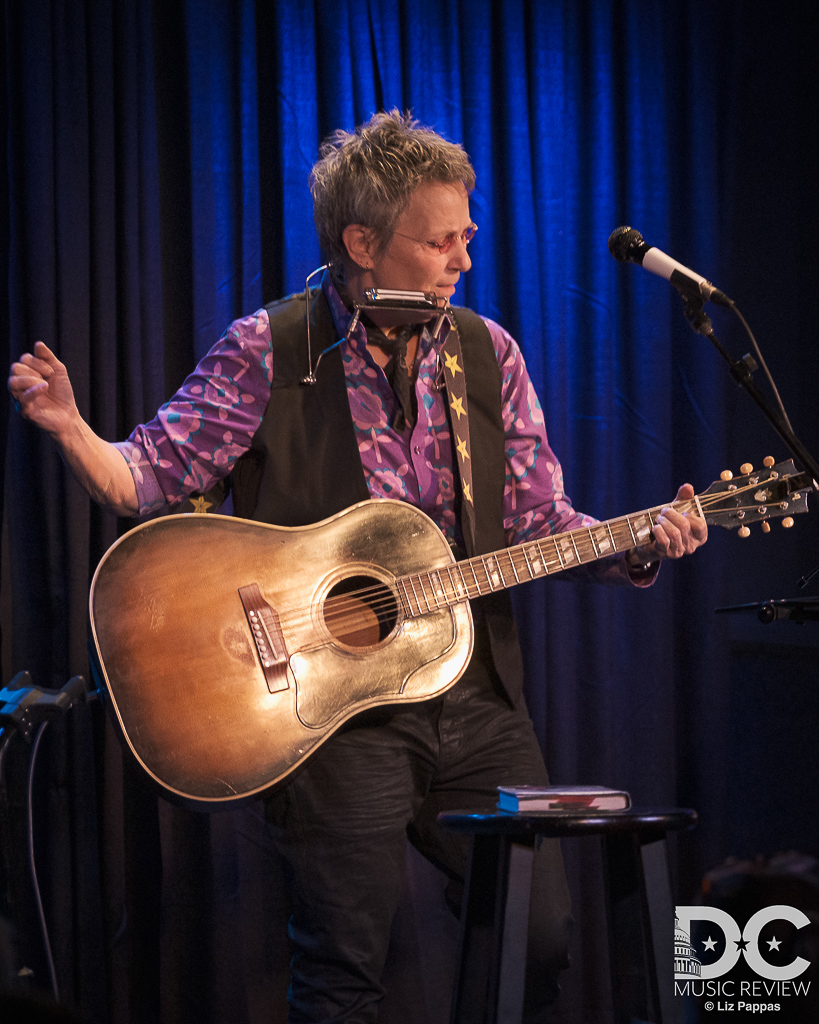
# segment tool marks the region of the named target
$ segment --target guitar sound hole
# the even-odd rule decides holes
[[[391,633],[397,621],[398,611],[396,600],[391,590],[382,582],[374,578],[362,575],[357,575],[346,578],[333,586],[329,592],[323,608],[324,621],[330,633],[340,642],[352,647],[367,647],[378,643]]]

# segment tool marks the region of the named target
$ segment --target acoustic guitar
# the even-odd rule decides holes
[[[306,528],[285,528],[219,515],[175,515],[140,524],[113,544],[96,570],[90,593],[90,613],[97,658],[97,679],[128,748],[168,796],[210,808],[258,795],[282,783],[350,717],[376,705],[424,701],[447,691],[463,673],[472,653],[473,631],[469,599],[594,562],[648,541],[661,506],[457,562],[436,524],[415,507],[399,501],[371,499]],[[789,461],[729,480],[721,479],[696,498],[671,503],[678,511],[702,515],[709,524],[741,529],[754,521],[806,511],[811,481]]]

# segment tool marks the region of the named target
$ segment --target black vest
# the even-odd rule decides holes
[[[238,461],[231,475],[235,515],[285,526],[301,526],[322,520],[369,496],[349,407],[343,364],[338,348],[323,356],[313,385],[302,384],[308,368],[304,293],[267,305],[273,344],[273,380],[270,402],[249,450]],[[476,529],[475,549],[468,554],[482,554],[504,547],[503,494],[505,479],[504,436],[501,411],[501,376],[488,328],[472,311],[458,308],[454,313],[461,340],[467,389]],[[522,695],[522,663],[508,592],[501,591],[471,602],[478,626],[484,620],[489,634],[493,663],[508,697],[514,702]],[[317,290],[311,294],[311,343],[314,367],[318,354],[339,339],[323,292]]]

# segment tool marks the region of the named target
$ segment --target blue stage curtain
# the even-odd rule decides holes
[[[2,339],[6,365],[41,337],[69,367],[81,411],[102,436],[117,440],[154,413],[231,320],[303,285],[322,258],[314,234],[307,177],[322,138],[381,109],[402,108],[467,148],[475,167],[473,264],[455,299],[500,322],[520,341],[574,505],[603,519],[669,501],[684,480],[703,490],[724,469],[784,452],[706,340],[689,332],[677,294],[660,279],[611,260],[605,243],[611,230],[625,223],[732,294],[757,330],[800,437],[817,452],[817,89],[810,31],[795,7],[754,2],[603,0],[129,0],[5,0],[2,37],[7,69],[2,81]],[[748,856],[790,846],[819,851],[817,766],[810,739],[816,635],[764,634],[753,618],[714,617],[715,606],[794,595],[796,578],[819,562],[815,521],[803,516],[796,529],[742,542],[720,531],[696,558],[665,567],[650,592],[542,582],[515,593],[527,667],[529,704],[554,780],[625,786],[639,804],[696,806],[702,825],[680,841],[676,875],[684,902],[692,901],[701,872],[729,855]],[[248,1023],[284,1020],[287,971],[285,889],[256,807],[204,818],[158,800],[123,754],[97,706],[51,728],[41,772],[38,844],[62,991],[91,1021],[115,1024]],[[27,668],[41,686],[60,686],[72,673],[86,673],[86,597],[96,562],[125,525],[92,508],[47,439],[10,412],[6,392],[0,420],[5,452],[0,590],[3,680]],[[410,858],[408,896],[396,933],[384,1021],[445,1021],[454,926],[435,901],[437,877]],[[569,854],[579,927],[562,1019],[605,1021],[609,1013],[590,863],[583,851]],[[4,861],[6,913],[18,919],[21,954],[43,984],[46,974],[29,889],[9,847],[20,841],[21,810],[13,797]],[[736,357],[750,347],[737,321],[716,310],[714,328]],[[20,743],[8,766],[10,784],[21,784],[25,751]]]

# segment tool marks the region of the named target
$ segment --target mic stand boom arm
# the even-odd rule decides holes
[[[733,360],[715,334],[710,320],[704,312],[702,300],[691,295],[682,294],[686,303],[685,314],[687,320],[694,331],[709,339],[728,365],[731,375],[739,386],[745,390],[761,410],[788,449],[805,467],[811,475],[815,491],[819,489],[819,464],[796,436],[785,416],[771,404],[752,378],[752,373],[757,367],[756,362],[750,354],[739,360]],[[738,310],[732,305],[732,310],[741,318]]]

